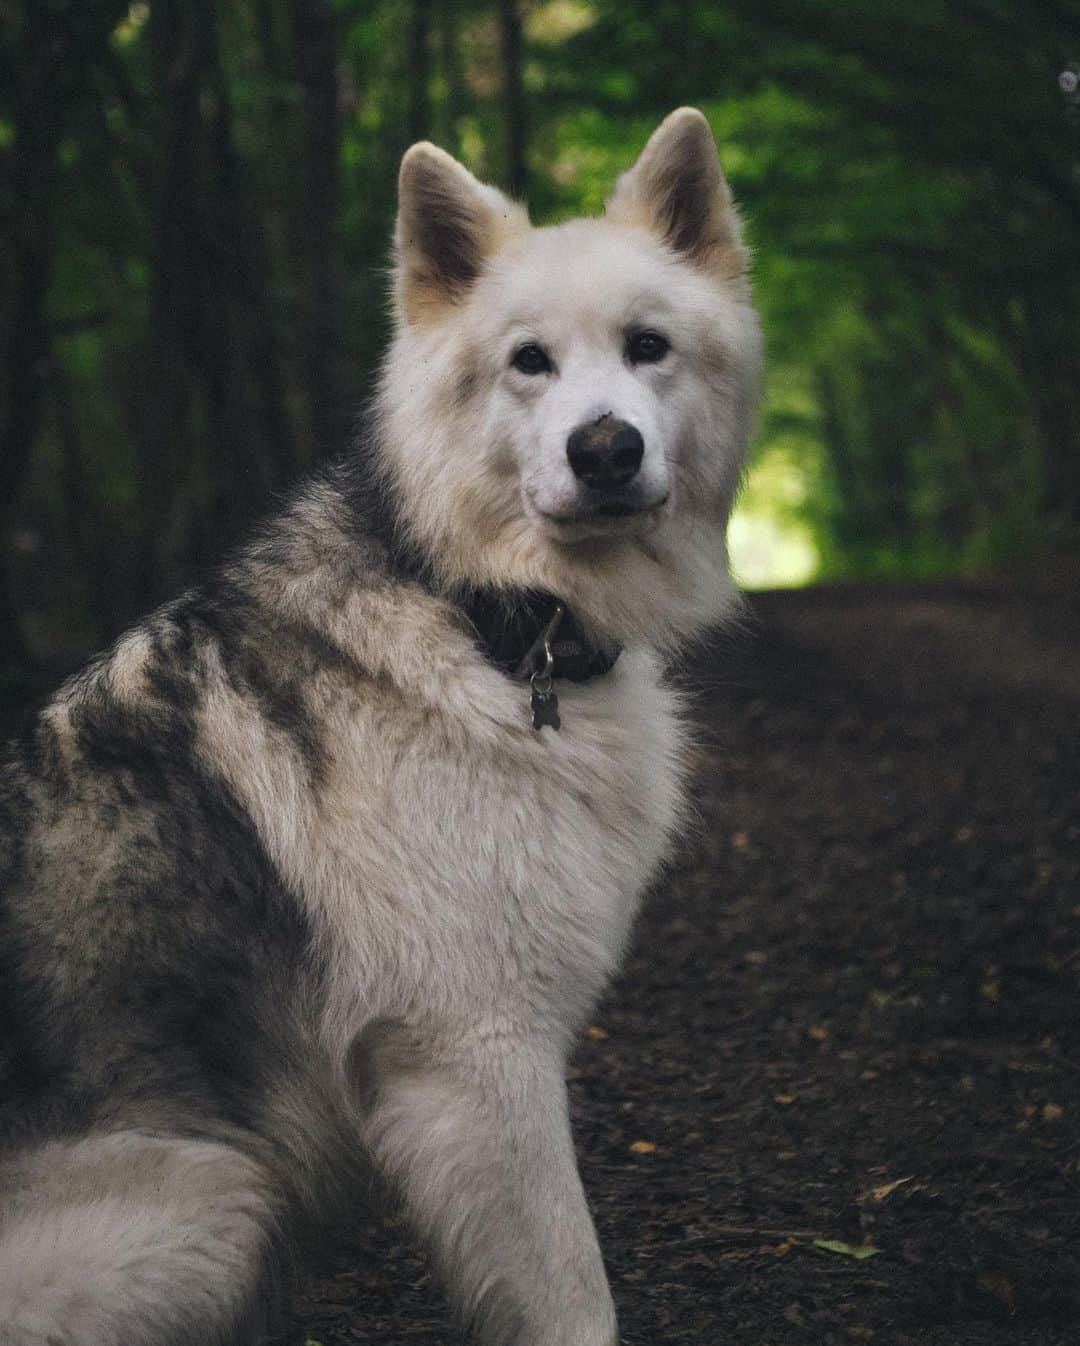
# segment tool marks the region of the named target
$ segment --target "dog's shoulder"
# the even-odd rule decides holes
[[[9,785],[10,825],[23,833],[17,901],[24,920],[60,949],[68,927],[103,959],[139,961],[144,946],[225,949],[236,966],[251,964],[260,941],[275,943],[277,969],[308,946],[332,969],[324,1017],[342,1051],[366,1018],[397,1014],[438,985],[441,1005],[472,1013],[485,995],[506,1005],[547,984],[549,1009],[560,1022],[573,1023],[616,964],[642,889],[654,873],[681,818],[683,753],[678,703],[648,650],[628,649],[608,675],[583,685],[561,684],[563,730],[532,728],[528,689],[487,660],[462,612],[394,559],[339,477],[324,475],[298,492],[207,584],[153,613],[62,689],[45,708]]]

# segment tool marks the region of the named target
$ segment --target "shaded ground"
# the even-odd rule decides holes
[[[936,1346],[1055,1346],[1080,1342],[1080,1024],[1075,1008],[1080,962],[1080,599],[1000,588],[850,589],[759,596],[749,628],[704,654],[688,673],[701,694],[700,831],[646,908],[627,968],[574,1059],[571,1088],[582,1168],[609,1266],[626,1344],[932,1343]],[[302,1284],[295,1335],[331,1345],[457,1342],[439,1293],[403,1227],[389,1220],[345,1233],[333,1263]],[[814,1247],[817,1238],[881,1250],[864,1260]]]
[[[937,1346],[1080,1343],[1080,848],[1080,605],[1038,593],[905,588],[766,595],[754,600],[755,624],[695,663],[705,744],[699,779],[700,834],[646,909],[628,966],[575,1059],[571,1084],[581,1160],[628,1346],[664,1343],[933,1343]],[[326,1275],[305,1283],[297,1330],[325,1345],[457,1341],[406,1231],[389,1225],[345,1249]],[[864,1261],[813,1248],[815,1237],[881,1248]]]

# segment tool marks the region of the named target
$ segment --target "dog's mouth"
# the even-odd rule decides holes
[[[658,500],[647,502],[626,498],[609,498],[583,502],[573,510],[556,514],[538,509],[537,515],[546,528],[560,541],[575,541],[590,537],[615,536],[641,529],[654,527],[668,502],[670,495],[666,494]]]
[[[614,519],[632,517],[643,512],[647,512],[646,508],[623,501],[614,501],[597,506],[591,514],[583,517],[609,518]],[[647,508],[659,508],[663,502],[658,502],[658,505]]]

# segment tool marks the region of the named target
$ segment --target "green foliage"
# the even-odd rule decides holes
[[[1080,57],[1075,0],[1020,10],[1002,0],[973,0],[956,12],[932,0],[694,4],[681,0],[537,0],[524,6],[524,64],[507,66],[506,17],[514,5],[455,0],[135,0],[23,0],[0,35],[0,60],[15,77],[0,82],[0,215],[5,365],[0,517],[0,639],[15,640],[3,595],[32,610],[40,648],[91,621],[101,638],[208,561],[268,493],[341,444],[387,336],[385,273],[399,156],[412,135],[430,135],[496,182],[513,176],[509,94],[524,90],[532,214],[541,221],[601,209],[608,189],[662,115],[684,101],[706,110],[749,225],[770,356],[766,404],[741,523],[763,577],[890,575],[969,570],[996,563],[1080,523],[1080,402],[1074,315],[1080,310],[1080,97],[1059,75]]]
[[[674,102],[695,102],[710,115],[732,183],[749,216],[769,352],[766,408],[748,504],[756,514],[779,461],[802,481],[798,517],[811,534],[823,575],[932,573],[985,567],[1080,522],[1076,462],[1080,448],[1080,410],[1071,329],[1080,296],[1078,104],[1058,87],[1058,73],[1077,55],[1075,11],[1048,5],[1024,14],[990,0],[966,6],[963,23],[934,2],[762,6],[743,0],[716,6],[626,4],[596,5],[596,22],[550,58],[549,84],[567,105],[549,135],[562,167],[560,209],[598,202],[613,165]],[[615,94],[592,78],[598,67],[632,71],[635,79]],[[793,424],[791,388],[809,390]],[[775,518],[791,511],[782,494],[770,503]]]

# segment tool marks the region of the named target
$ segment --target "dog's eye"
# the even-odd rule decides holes
[[[545,351],[538,344],[530,343],[519,348],[512,357],[512,365],[521,372],[529,375],[533,375],[550,372],[552,368],[551,362]]]
[[[669,349],[669,343],[662,335],[654,331],[643,331],[632,334],[627,341],[626,354],[632,364],[656,363],[663,359]]]

